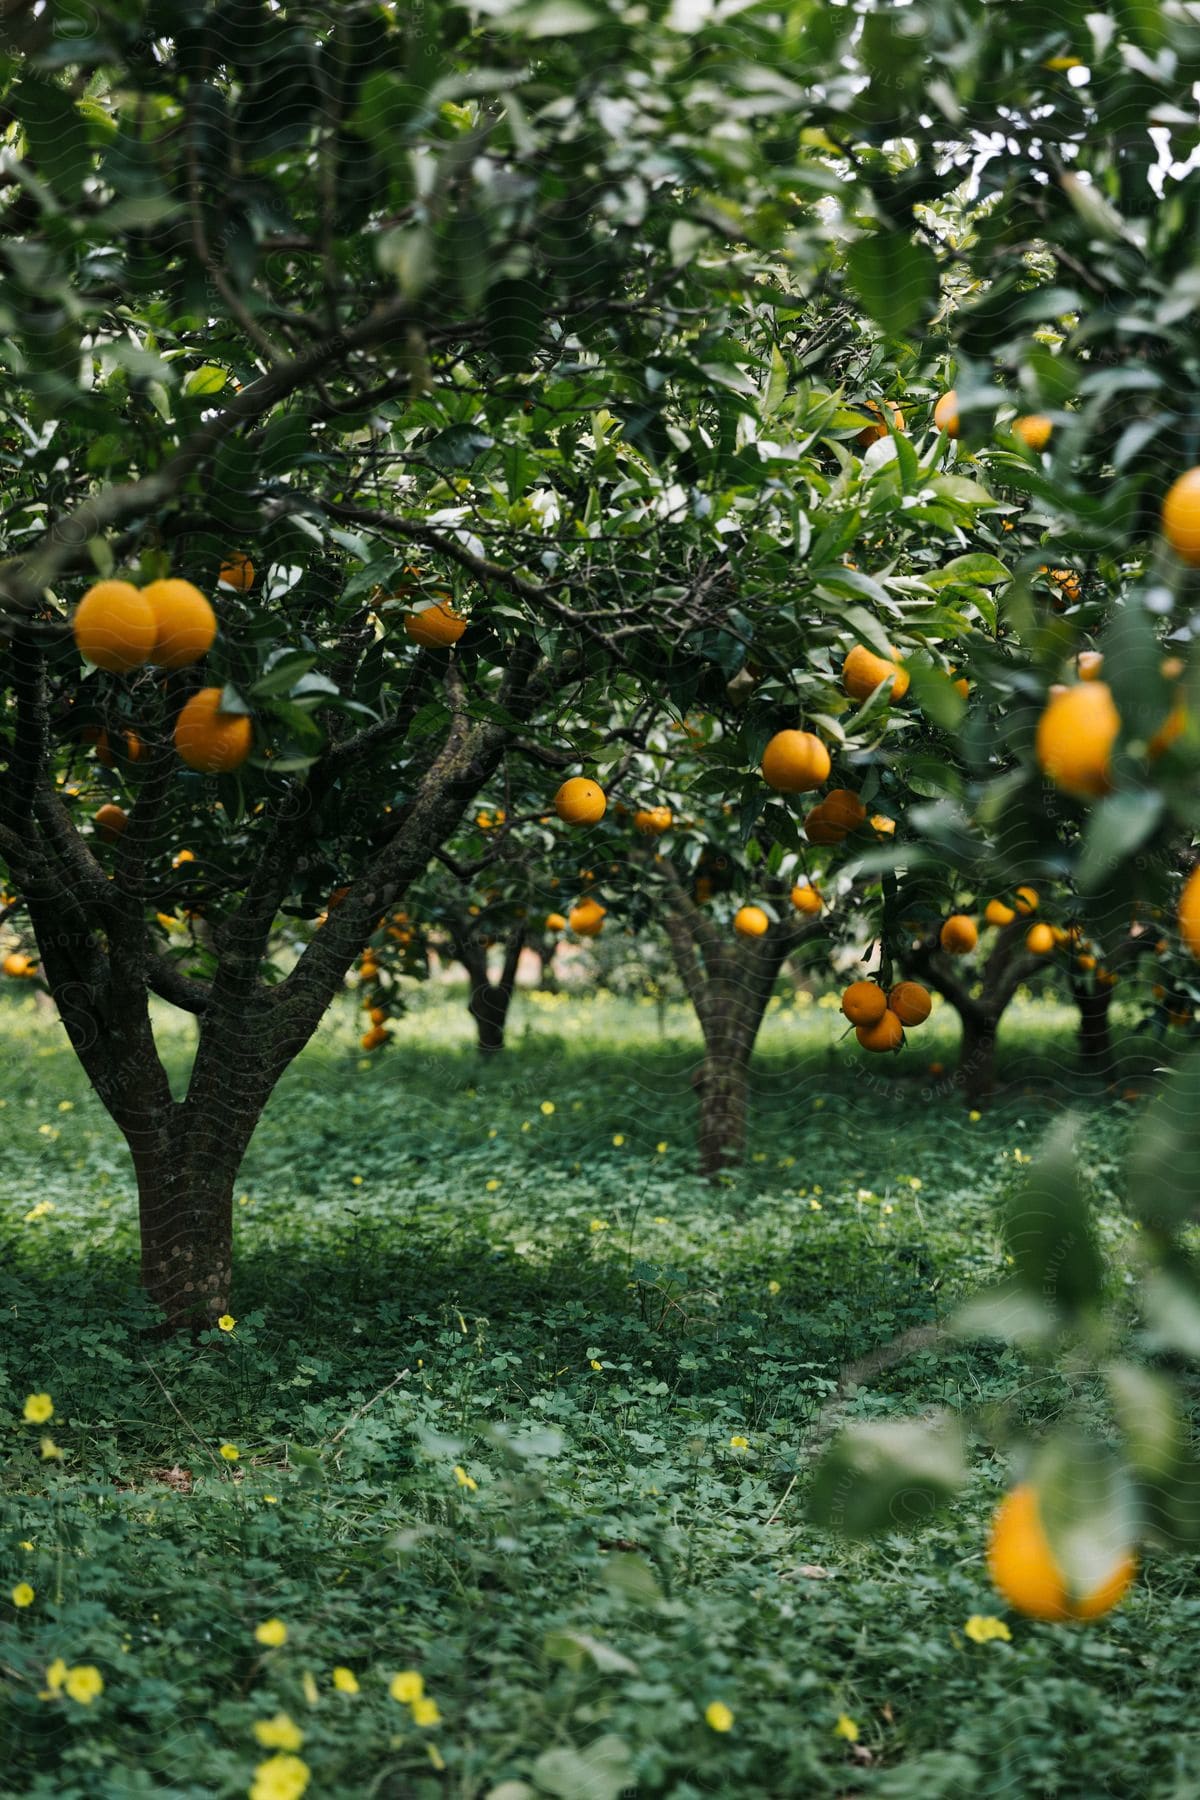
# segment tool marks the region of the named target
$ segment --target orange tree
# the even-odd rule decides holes
[[[10,364],[2,438],[10,478],[0,579],[5,705],[0,851],[42,974],[76,1052],[130,1147],[139,1187],[144,1284],[170,1319],[213,1316],[229,1303],[233,1174],[263,1107],[379,921],[393,911],[507,755],[528,755],[552,794],[561,774],[536,759],[541,746],[586,768],[618,730],[639,730],[640,703],[687,705],[729,656],[730,518],[761,559],[751,532],[787,462],[747,444],[743,426],[766,390],[795,427],[776,315],[805,309],[777,258],[790,231],[793,267],[817,260],[824,231],[811,201],[837,184],[817,155],[800,171],[778,158],[775,96],[756,79],[774,28],[746,21],[745,58],[714,87],[705,54],[721,54],[720,28],[682,37],[651,19],[532,6],[478,28],[464,10],[440,9],[411,31],[384,7],[99,4],[85,32],[56,37],[48,10],[18,9],[1,69],[12,167],[0,223]],[[196,1015],[199,1043],[184,1097],[173,1097],[152,1029],[153,996]],[[271,959],[281,922],[324,913],[291,965]]]

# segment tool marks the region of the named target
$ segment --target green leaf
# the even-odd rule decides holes
[[[1188,1269],[1167,1266],[1151,1271],[1143,1280],[1141,1297],[1144,1326],[1148,1339],[1154,1348],[1174,1351],[1200,1361],[1200,1295]]]
[[[1200,1186],[1200,1051],[1194,1051],[1181,1062],[1144,1114],[1129,1160],[1127,1186],[1134,1212],[1147,1223],[1161,1229],[1177,1227],[1196,1217]]]
[[[638,1671],[637,1665],[621,1652],[583,1632],[566,1630],[549,1633],[543,1643],[545,1654],[553,1660],[561,1661],[576,1672],[589,1662],[600,1671],[636,1675]]]
[[[1058,1433],[1043,1446],[1033,1464],[1030,1477],[1038,1496],[1039,1514],[1053,1554],[1071,1593],[1079,1599],[1102,1586],[1137,1541],[1137,1507],[1135,1491],[1127,1469],[1109,1447],[1072,1428]]]
[[[1155,832],[1163,815],[1165,798],[1157,789],[1114,794],[1096,804],[1089,815],[1076,868],[1076,881],[1082,894],[1095,894],[1112,875],[1114,867],[1122,863]]]
[[[907,1530],[926,1519],[956,1494],[966,1477],[961,1430],[956,1417],[944,1412],[930,1420],[874,1422],[851,1427],[834,1442],[816,1470],[809,1502],[809,1515],[815,1522],[851,1537],[869,1537],[890,1530]]]
[[[261,446],[259,464],[263,477],[279,474],[293,468],[310,445],[312,434],[309,419],[303,411],[295,409],[273,415],[265,429]]]
[[[1070,1316],[1100,1300],[1104,1270],[1090,1212],[1079,1185],[1075,1156],[1076,1120],[1068,1115],[1052,1128],[1025,1185],[1007,1204],[1004,1234],[1014,1266],[1015,1279],[1032,1295]]]
[[[916,243],[906,232],[898,231],[861,238],[852,245],[847,256],[848,277],[862,304],[884,331],[896,337],[909,330],[919,319],[937,292],[938,278],[936,259],[927,247]]]
[[[917,663],[907,665],[914,696],[923,713],[935,726],[948,731],[956,731],[966,711],[966,702],[948,677],[940,670]]]
[[[227,370],[220,366],[211,364],[202,366],[189,374],[184,384],[184,393],[190,396],[203,396],[219,393],[225,386],[228,379]]]
[[[1025,1344],[1046,1342],[1057,1334],[1057,1322],[1053,1312],[1042,1300],[1015,1282],[1006,1282],[972,1296],[955,1312],[949,1328],[957,1335],[968,1338],[993,1338],[1012,1343]]]
[[[632,1787],[633,1763],[631,1752],[623,1740],[609,1733],[582,1749],[563,1747],[544,1751],[535,1761],[532,1772],[534,1781],[540,1790],[561,1800],[620,1800],[625,1791]]]
[[[608,1557],[604,1569],[604,1581],[609,1590],[636,1605],[654,1606],[662,1599],[662,1592],[652,1566],[646,1559],[635,1554],[622,1552]]]
[[[318,659],[316,654],[287,648],[273,651],[266,664],[263,674],[254,684],[250,692],[254,698],[259,699],[287,693],[297,681],[313,667]]]
[[[543,296],[538,284],[523,278],[498,281],[488,292],[485,312],[491,350],[503,369],[512,374],[528,367],[541,335],[543,316]]]
[[[922,579],[936,591],[947,586],[960,585],[992,586],[1005,583],[1012,579],[1011,573],[999,559],[989,553],[973,553],[954,558],[941,568],[923,575]]]
[[[447,472],[470,467],[484,452],[494,447],[495,439],[487,433],[474,427],[464,424],[450,427],[421,447],[424,455],[436,469]]]
[[[92,160],[87,125],[71,97],[61,88],[47,81],[26,77],[12,93],[8,102],[24,129],[32,158],[42,176],[60,194],[74,197],[79,192]]]

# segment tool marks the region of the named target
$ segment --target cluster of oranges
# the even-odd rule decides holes
[[[364,988],[363,1009],[368,1013],[369,1027],[362,1035],[360,1041],[363,1050],[369,1052],[376,1050],[389,1041],[391,1034],[387,1026],[388,1010],[378,990],[380,975],[379,967],[373,951],[369,947],[360,958],[358,972]],[[331,896],[331,905],[336,903]]]
[[[913,981],[901,981],[886,991],[871,979],[852,982],[844,991],[841,998],[841,1011],[853,1027],[859,1044],[869,1051],[880,1053],[899,1049],[904,1042],[904,1029],[917,1027],[929,1018],[932,1007],[931,996],[923,986]]]
[[[192,583],[179,579],[160,579],[140,589],[123,580],[102,580],[86,591],[71,623],[77,648],[90,663],[112,674],[127,674],[148,664],[172,671],[193,665],[206,655],[216,636],[217,620],[210,602]],[[222,708],[222,689],[210,686],[191,696],[178,715],[174,735],[175,750],[184,764],[205,774],[228,773],[244,762],[252,747],[252,725],[249,716]],[[116,753],[135,763],[143,758],[144,747],[136,732],[125,732],[116,751],[105,732],[98,735],[97,756],[111,767]],[[220,575],[227,584],[244,590],[253,581],[253,565],[244,557],[224,566]]]

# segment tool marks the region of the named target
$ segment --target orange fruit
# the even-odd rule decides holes
[[[1014,910],[998,899],[993,899],[986,904],[984,916],[987,924],[997,927],[1002,927],[1012,922],[1016,915]]]
[[[895,820],[883,814],[871,815],[870,824],[879,836],[894,836],[896,828]]]
[[[227,586],[240,592],[247,592],[252,586],[255,579],[255,568],[249,556],[241,552],[232,552],[221,566],[219,572],[219,584]]]
[[[380,1026],[384,1024],[388,1016],[386,1009],[384,1007],[376,1005],[370,1005],[368,1015],[373,1026]]]
[[[877,983],[869,980],[861,980],[851,983],[841,996],[841,1011],[848,1021],[856,1026],[870,1026],[876,1024],[883,1016],[888,1007],[888,996]]]
[[[128,816],[123,808],[113,803],[104,803],[93,817],[99,835],[104,842],[115,843],[124,831],[128,823]]]
[[[886,1009],[875,1023],[868,1025],[856,1025],[855,1030],[856,1038],[862,1047],[873,1052],[884,1052],[898,1049],[903,1042],[903,1026],[897,1015]]]
[[[36,972],[36,965],[27,955],[17,952],[12,952],[4,957],[2,966],[4,975],[16,979],[32,977]]]
[[[855,644],[846,656],[842,670],[842,680],[846,693],[858,700],[867,700],[884,680],[892,677],[891,698],[898,701],[907,693],[911,678],[899,663],[898,653],[893,650],[890,661],[876,655],[861,644]]]
[[[933,420],[935,428],[952,438],[958,438],[960,431],[960,421],[956,389],[951,389],[941,396],[934,407]]]
[[[875,422],[867,426],[858,433],[856,441],[858,446],[865,450],[873,443],[887,436],[888,432],[881,406],[872,400],[862,403],[861,411],[873,415]],[[892,413],[896,432],[902,432],[906,430],[904,415],[898,407],[892,406]]]
[[[1037,910],[1040,903],[1040,897],[1037,890],[1027,884],[1017,887],[1015,898],[1017,912],[1023,915],[1027,915]]]
[[[457,612],[446,597],[436,600],[422,610],[405,613],[403,622],[405,631],[411,641],[423,648],[444,648],[455,644],[466,630],[467,620]]]
[[[156,627],[156,642],[149,661],[158,666],[173,669],[187,666],[199,660],[207,653],[216,635],[217,621],[209,601],[192,583],[180,579],[163,579],[151,583],[141,592],[154,611]]]
[[[945,1073],[945,1065],[939,1061],[934,1061],[929,1064],[928,1069],[928,1073],[932,1076],[937,1077]]]
[[[1034,955],[1043,955],[1050,953],[1055,947],[1055,940],[1052,928],[1044,922],[1039,922],[1030,927],[1025,939],[1026,948]]]
[[[1044,414],[1032,414],[1019,416],[1013,422],[1011,428],[1012,434],[1034,452],[1040,452],[1047,444],[1052,434],[1053,428],[1052,421]]]
[[[549,931],[561,931],[567,928],[567,919],[561,913],[551,912],[545,917],[544,928]]]
[[[820,801],[820,810],[830,825],[842,831],[843,835],[859,827],[866,820],[866,810],[858,796],[848,789],[833,789]]]
[[[823,906],[823,899],[816,887],[810,884],[797,884],[792,888],[790,897],[792,906],[800,913],[811,915],[819,914]]]
[[[1181,893],[1178,910],[1178,927],[1184,944],[1194,957],[1200,958],[1200,865],[1189,876]]]
[[[174,731],[175,748],[182,761],[191,768],[206,774],[226,773],[235,769],[245,761],[252,747],[253,731],[251,719],[248,715],[223,712],[220,707],[222,689],[215,687],[200,689],[185,703],[179,714]]]
[[[154,649],[157,628],[152,606],[142,593],[130,583],[118,580],[102,580],[89,588],[80,601],[72,622],[73,635],[80,654],[97,667],[113,673],[125,673],[144,664]]]
[[[1089,1620],[1102,1616],[1118,1604],[1133,1579],[1137,1562],[1131,1552],[1123,1551],[1102,1583],[1086,1595],[1072,1595],[1054,1556],[1041,1520],[1036,1490],[1029,1483],[1014,1488],[1001,1502],[992,1519],[987,1550],[988,1571],[997,1590],[1010,1605],[1027,1616],[1044,1621]]]
[[[366,1051],[372,1051],[388,1041],[390,1033],[380,1025],[374,1025],[360,1037],[361,1047]]]
[[[95,744],[95,754],[98,761],[108,768],[114,768],[117,754],[122,754],[127,761],[136,762],[142,758],[144,746],[135,733],[129,731],[121,733],[121,744],[119,752],[114,751],[106,730],[101,730]]]
[[[554,805],[559,818],[569,825],[591,825],[597,823],[605,814],[607,803],[605,793],[595,782],[583,777],[573,777],[563,783],[555,795]]]
[[[669,829],[673,822],[673,815],[670,808],[665,806],[659,806],[649,809],[640,809],[634,813],[634,827],[641,835],[654,836],[660,835]]]
[[[1096,959],[1092,954],[1084,953],[1076,957],[1076,967],[1083,972],[1089,972],[1095,969],[1096,965]]]
[[[757,938],[766,934],[770,926],[770,919],[763,909],[755,905],[743,905],[736,913],[733,920],[734,931],[743,936]]]
[[[607,909],[591,898],[579,901],[570,909],[569,916],[570,927],[578,936],[591,937],[598,936],[603,927]]]
[[[1163,531],[1171,547],[1182,560],[1191,566],[1200,565],[1200,467],[1193,467],[1175,480],[1164,498],[1161,515]]]
[[[762,758],[761,772],[768,785],[780,792],[794,793],[817,788],[828,778],[831,766],[829,752],[821,740],[813,733],[791,729],[776,733],[767,744]]]
[[[944,950],[952,954],[968,954],[975,948],[978,940],[978,933],[974,922],[968,915],[956,914],[949,917],[941,928],[939,941]]]
[[[1099,969],[1096,974],[1097,985],[1107,988],[1113,988],[1118,984],[1119,978],[1115,972],[1104,969]]]
[[[1150,758],[1155,759],[1167,751],[1170,747],[1186,729],[1188,716],[1186,706],[1180,702],[1172,707],[1161,725],[1148,741],[1147,751]]]
[[[1076,660],[1079,678],[1086,681],[1099,679],[1102,671],[1104,658],[1102,653],[1094,650],[1085,650],[1078,653]]]
[[[1044,773],[1060,788],[1079,797],[1100,797],[1111,787],[1110,756],[1120,730],[1120,718],[1107,683],[1095,679],[1078,685],[1050,700],[1039,720],[1036,737],[1037,760]]]
[[[932,1000],[928,991],[920,984],[913,981],[902,981],[891,988],[887,998],[888,1010],[896,1015],[904,1027],[917,1027],[927,1020],[932,1010]]]
[[[815,845],[830,845],[842,842],[846,835],[846,830],[834,822],[825,811],[822,803],[810,810],[805,820],[803,827],[804,833],[809,842]]]

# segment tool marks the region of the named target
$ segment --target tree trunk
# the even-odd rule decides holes
[[[1075,995],[1080,1014],[1079,1037],[1079,1053],[1081,1072],[1107,1083],[1114,1078],[1114,1053],[1110,1029],[1109,1017],[1112,994],[1112,988],[1104,988],[1093,993],[1077,990]]]
[[[700,1172],[711,1180],[742,1162],[745,1151],[749,1084],[747,1056],[710,1047],[695,1080],[700,1108],[699,1151]]]
[[[513,991],[499,984],[486,983],[472,984],[469,1002],[469,1010],[476,1023],[477,1033],[477,1049],[481,1055],[490,1056],[504,1049],[506,1018]]]
[[[188,1143],[183,1127],[183,1107],[161,1128],[127,1133],[137,1181],[141,1239],[141,1280],[148,1297],[163,1312],[168,1330],[209,1325],[229,1309],[232,1274],[232,1196],[240,1156],[198,1154],[199,1145]],[[249,1132],[236,1132],[239,1145]]]
[[[995,1080],[995,1050],[999,1018],[992,1013],[975,1009],[960,1012],[962,1032],[957,1078],[967,1104],[974,1106],[987,1099],[993,1091]]]

